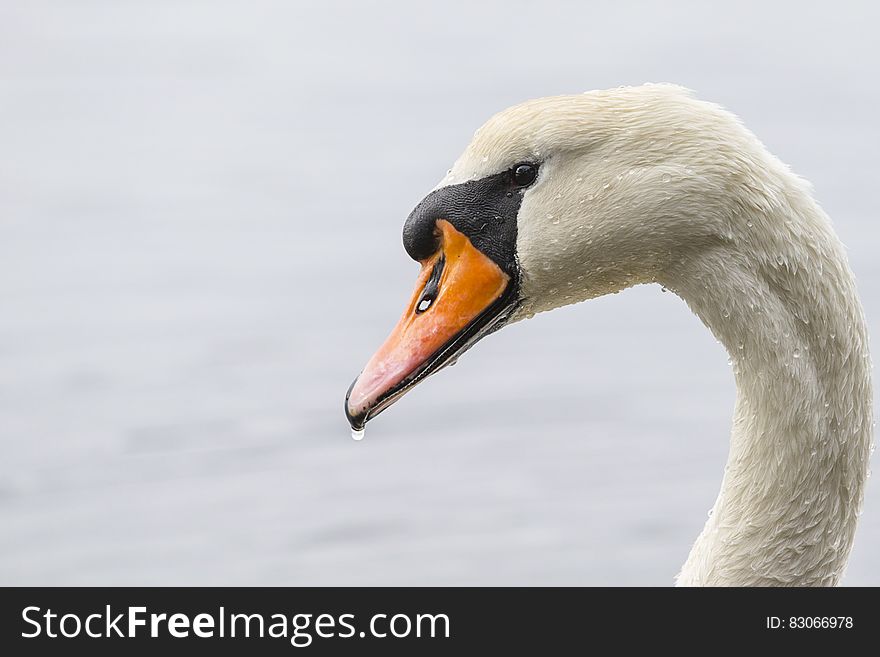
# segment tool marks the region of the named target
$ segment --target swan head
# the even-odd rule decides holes
[[[505,325],[539,312],[622,290],[636,284],[657,281],[695,250],[710,248],[729,238],[736,174],[751,167],[747,154],[757,151],[750,136],[730,114],[673,85],[648,85],[531,100],[498,113],[484,124],[438,186],[413,211],[403,226],[404,249],[423,266],[414,292],[397,326],[352,384],[346,396],[345,411],[352,427],[358,429],[427,377],[451,363],[478,340]]]

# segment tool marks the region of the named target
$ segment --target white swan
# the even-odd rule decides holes
[[[404,228],[404,246],[423,266],[415,294],[398,326],[351,386],[345,410],[354,430],[391,404],[414,385],[452,361],[478,339],[506,323],[641,283],[658,283],[681,296],[729,351],[738,388],[728,463],[715,507],[676,580],[681,585],[836,585],[845,568],[860,512],[872,438],[872,399],[868,342],[863,314],[843,248],[806,184],[770,153],[731,114],[671,85],[647,85],[528,101],[497,114],[484,125],[438,187],[413,211]]]

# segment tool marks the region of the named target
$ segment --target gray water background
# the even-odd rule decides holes
[[[525,98],[651,81],[678,82],[733,110],[779,156],[810,181],[849,249],[874,338],[880,333],[877,3],[436,2],[432,3],[4,0],[0,6],[0,584],[670,584],[717,495],[727,449],[735,386],[723,350],[679,299],[650,286],[547,314],[497,333],[371,424],[363,443],[352,442],[341,410],[345,389],[400,314],[418,270],[400,247],[400,226],[410,210],[439,179],[487,116]],[[873,478],[845,584],[880,584],[880,488]]]

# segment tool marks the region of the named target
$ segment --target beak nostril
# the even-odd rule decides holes
[[[420,314],[428,310],[432,305],[439,293],[439,284],[445,264],[445,256],[442,254],[434,265],[431,275],[424,288],[415,309],[416,314]]]

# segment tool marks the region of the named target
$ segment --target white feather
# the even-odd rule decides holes
[[[495,115],[479,131],[440,186],[496,173],[522,161],[541,161],[538,181],[525,193],[518,220],[517,250],[525,302],[517,318],[653,281],[680,295],[727,349],[734,367],[738,393],[727,468],[715,507],[678,577],[680,585],[835,585],[844,572],[860,512],[872,438],[872,398],[867,334],[863,314],[843,248],[807,185],[774,156],[731,114],[672,85],[649,85],[528,101]]]

